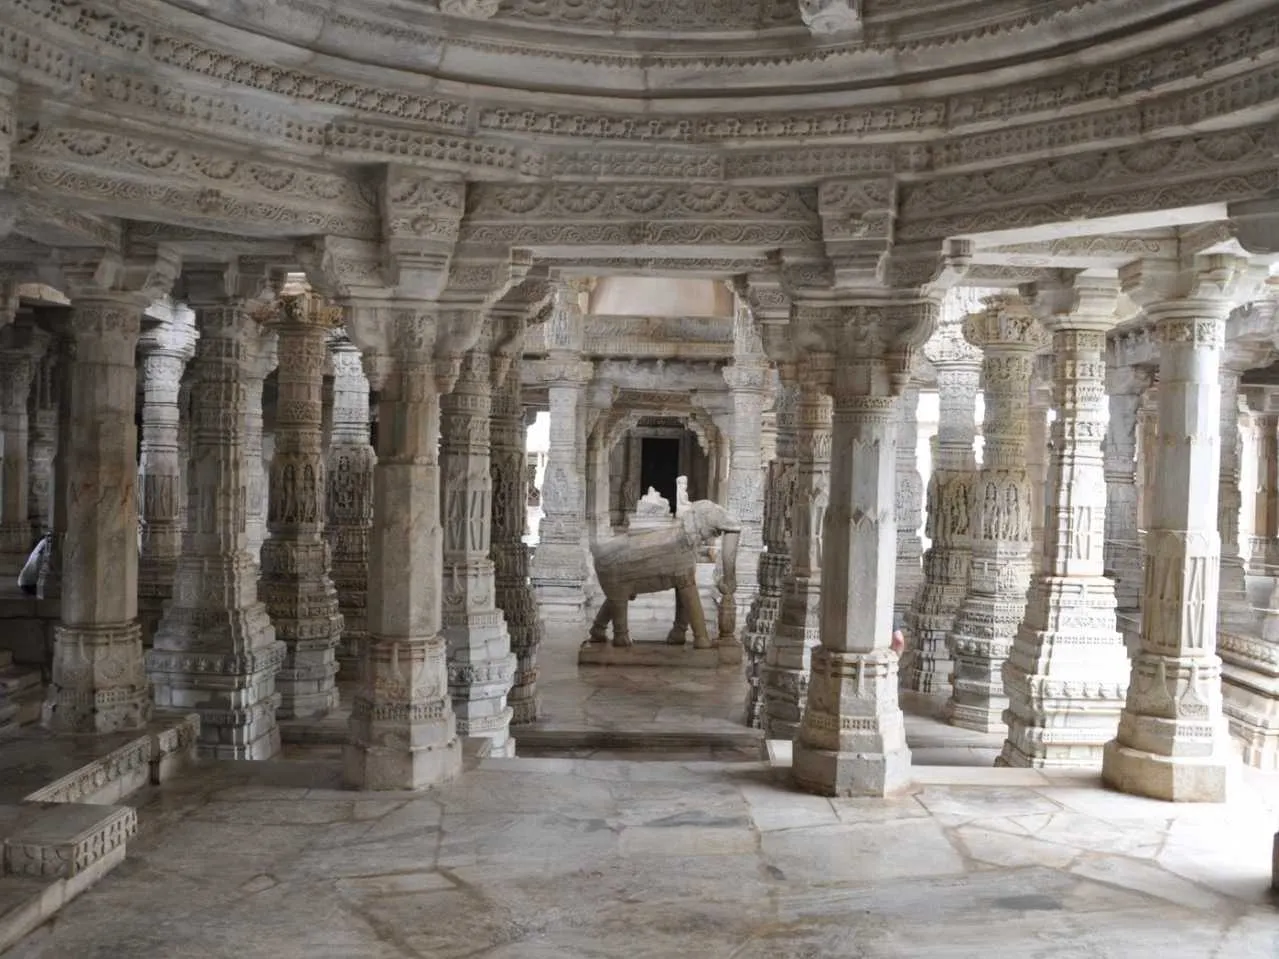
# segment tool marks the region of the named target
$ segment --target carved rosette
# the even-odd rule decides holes
[[[1006,701],[1000,672],[1022,619],[1031,575],[1032,521],[1030,482],[1026,467],[1029,390],[1033,369],[1033,354],[1045,344],[1045,338],[1033,315],[1019,297],[994,298],[983,312],[969,316],[965,322],[965,337],[983,349],[984,437],[983,465],[976,479],[972,522],[970,584],[947,644],[956,668],[945,714],[951,725],[986,732],[1002,729]]]
[[[903,688],[943,701],[949,694],[954,666],[946,640],[968,589],[973,523],[973,486],[977,470],[974,453],[976,395],[981,371],[981,351],[963,338],[963,314],[957,314],[942,323],[924,351],[936,368],[939,390],[939,422],[936,453],[927,489],[927,519],[925,533],[932,542],[923,557],[923,581],[905,618],[909,637],[908,659],[903,672]]]
[[[527,489],[533,484],[525,467],[526,429],[521,407],[520,362],[518,354],[494,388],[492,400],[490,470],[492,477],[491,544],[496,602],[505,619],[512,653],[516,659],[515,672],[507,700],[512,712],[511,725],[533,723],[539,718],[540,706],[536,683],[538,674],[537,662],[544,635],[529,574],[531,549],[523,542],[527,515]]]
[[[514,743],[509,734],[511,711],[505,698],[514,681],[516,664],[502,611],[496,605],[493,561],[490,557],[493,487],[490,466],[491,368],[489,322],[477,345],[465,354],[452,392],[442,397],[440,463],[443,480],[441,507],[444,567],[442,631],[448,645],[449,685],[459,734],[469,740],[482,741],[489,756],[514,755]]]
[[[331,436],[327,454],[325,537],[330,551],[330,574],[336,590],[343,619],[342,639],[337,654],[342,679],[357,679],[360,650],[368,638],[367,603],[370,534],[373,516],[373,475],[376,457],[371,445],[369,381],[364,373],[360,350],[340,331],[330,335],[328,347],[334,374]]]
[[[1159,473],[1154,493],[1153,524],[1147,533],[1140,650],[1133,660],[1130,684],[1115,739],[1105,745],[1102,779],[1113,788],[1166,800],[1222,802],[1226,799],[1228,777],[1235,755],[1223,710],[1220,660],[1216,653],[1221,540],[1218,530],[1219,430],[1227,425],[1233,443],[1238,422],[1223,423],[1218,372],[1224,344],[1225,322],[1247,263],[1242,257],[1210,256],[1200,258],[1189,272],[1191,296],[1167,298],[1145,306],[1160,338]]]
[[[67,473],[66,528],[62,554],[61,620],[55,631],[51,681],[44,704],[44,724],[61,732],[102,733],[141,728],[151,715],[137,614],[137,534],[134,406],[136,385],[135,352],[146,297],[95,290],[74,298],[71,331],[75,349],[70,368],[66,469]]]
[[[1103,744],[1113,733],[1127,684],[1127,654],[1116,626],[1114,590],[1103,566],[1105,483],[1101,445],[1105,430],[1105,331],[1113,325],[1117,290],[1113,281],[1076,281],[1067,309],[1041,317],[1052,336],[1055,421],[1052,425],[1043,551],[1028,594],[1026,612],[1001,673],[1010,705],[1003,715],[1009,730],[998,765],[1043,767],[1096,765]]]
[[[224,299],[188,279],[200,334],[191,365],[191,454],[187,519],[170,602],[161,620],[146,660],[157,706],[198,711],[201,718],[198,751],[207,756],[231,759],[266,759],[279,752],[275,675],[284,658],[284,644],[277,641],[265,606],[258,598],[257,565],[247,550],[249,461],[243,413],[256,362],[252,345],[260,335],[260,323],[251,316],[250,303],[237,298]],[[207,277],[221,288],[221,276]]]
[[[747,725],[761,727],[763,708],[762,670],[768,645],[774,640],[785,584],[790,572],[790,540],[797,471],[795,454],[796,410],[799,388],[794,379],[794,368],[790,367],[784,374],[775,399],[776,457],[768,463],[764,490],[763,539],[765,551],[760,557],[758,591],[750,607],[743,636],[748,686],[746,705]]]
[[[145,331],[140,342],[143,398],[141,449],[139,467],[139,508],[142,534],[138,576],[139,612],[145,645],[149,645],[173,590],[173,582],[182,545],[180,518],[182,472],[178,439],[181,417],[180,396],[183,371],[194,354],[196,331],[190,313],[177,314]]]
[[[828,390],[832,357],[828,356],[806,356],[798,374],[799,383],[794,406],[794,477],[790,492],[790,513],[787,521],[789,548],[775,635],[765,648],[761,676],[762,699],[761,722],[766,738],[792,740],[798,731],[806,701],[812,651],[820,644],[820,619],[821,567],[820,536],[829,502],[832,408]]]
[[[339,314],[311,293],[282,297],[273,323],[278,345],[278,392],[273,455],[269,470],[267,521],[268,538],[262,546],[260,590],[279,640],[285,642],[286,656],[275,680],[281,697],[279,715],[283,718],[320,716],[338,705],[336,649],[344,629],[337,592],[329,574],[329,547],[324,535],[326,516],[326,459],[322,444],[322,385],[327,356],[327,338]]]
[[[377,305],[353,307],[350,328],[366,357],[371,382],[380,391],[379,424],[369,568],[369,638],[361,652],[360,679],[353,699],[345,757],[345,778],[351,786],[372,790],[417,788],[454,778],[461,770],[461,750],[449,694],[446,643],[441,635],[442,543],[439,461],[440,412],[439,393],[453,387],[452,361],[435,362],[437,318],[434,310]]]

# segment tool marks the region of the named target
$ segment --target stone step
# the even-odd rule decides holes
[[[63,905],[94,884],[124,859],[127,841],[137,832],[137,812],[130,807],[59,803],[26,803],[0,806],[0,837],[3,841],[3,858],[0,879],[0,954],[54,915]]]
[[[0,666],[0,729],[10,729],[39,722],[43,700],[43,684],[39,669],[10,663],[6,666]]]

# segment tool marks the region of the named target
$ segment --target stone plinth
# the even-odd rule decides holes
[[[654,642],[637,642],[630,646],[619,647],[609,643],[587,643],[579,647],[578,666],[645,667],[656,667],[678,669],[712,669],[741,660],[730,658],[726,660],[722,658],[720,648],[699,649],[690,645],[672,645]]]

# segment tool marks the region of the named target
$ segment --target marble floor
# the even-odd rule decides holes
[[[614,762],[559,759],[485,760],[455,783],[426,794],[357,794],[339,790],[336,754],[314,747],[293,761],[253,764],[205,763],[190,776],[140,795],[141,829],[121,867],[13,949],[5,959],[673,959],[960,959],[965,956],[1040,959],[1272,959],[1279,954],[1279,915],[1268,899],[1270,845],[1279,817],[1273,794],[1242,788],[1228,807],[1175,806],[1104,792],[1092,775],[981,769],[921,769],[913,790],[897,799],[832,801],[787,790],[784,771],[763,763]]]

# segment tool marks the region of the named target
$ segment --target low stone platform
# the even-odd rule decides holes
[[[0,840],[3,844],[3,862],[0,871],[0,952],[7,950],[124,860],[127,840],[137,832],[137,812],[130,807],[54,802],[0,806]]]
[[[20,729],[0,740],[0,803],[34,802],[115,803],[149,783],[163,782],[194,759],[200,718],[194,713],[158,713],[145,729],[100,736],[55,734],[37,726]]]
[[[733,665],[740,662],[740,647],[714,647],[707,649],[695,649],[690,642],[683,645],[671,645],[655,642],[636,642],[629,646],[614,646],[611,642],[583,644],[579,649],[577,660],[580,666],[613,666],[716,669],[723,665]],[[736,659],[731,655],[735,649]]]
[[[0,730],[8,731],[13,728],[33,724],[40,720],[43,698],[43,687],[41,673],[38,667],[16,663],[10,649],[0,649]]]

